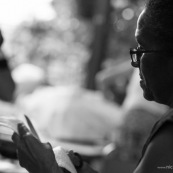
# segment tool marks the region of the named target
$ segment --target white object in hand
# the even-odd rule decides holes
[[[59,166],[64,168],[70,172],[73,173],[77,173],[76,169],[75,168],[68,155],[67,154],[66,150],[59,146],[54,148],[53,149],[55,156],[57,162]]]

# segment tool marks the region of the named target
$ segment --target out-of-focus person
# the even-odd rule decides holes
[[[8,60],[4,53],[2,49],[2,47],[4,40],[1,30],[0,32],[0,100],[4,101],[11,102],[14,100],[15,84],[14,80],[13,79],[11,74],[11,70],[8,64]]]

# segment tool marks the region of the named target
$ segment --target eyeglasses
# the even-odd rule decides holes
[[[137,47],[138,48],[130,48],[130,52],[131,58],[132,62],[131,60],[131,65],[134,67],[140,67],[140,60],[144,53],[173,53],[173,51],[158,50],[141,50],[141,49]]]

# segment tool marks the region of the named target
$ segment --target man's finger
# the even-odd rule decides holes
[[[16,145],[16,146],[20,146],[21,141],[19,135],[15,132],[14,132],[11,138],[12,140]]]
[[[19,136],[14,135],[14,140],[16,140],[16,144],[18,144],[18,148],[19,148],[31,156],[35,161],[41,159],[45,159],[45,153],[46,151],[46,156],[49,155],[49,151],[51,150],[51,146],[50,145],[41,143],[39,140],[34,137],[26,126],[22,123],[20,124],[18,124],[18,126]]]
[[[85,162],[83,162],[83,166],[81,168],[77,169],[77,172],[80,173],[99,173],[97,171],[93,170],[89,164]]]
[[[72,151],[74,150],[69,150],[71,151],[67,151],[69,152],[67,153],[69,157],[76,169],[78,169],[82,167],[83,165],[83,161],[81,156],[79,156],[81,155],[75,152]]]
[[[19,135],[22,137],[27,135],[31,133],[30,132],[28,128],[22,123],[18,124],[18,127]]]
[[[49,143],[42,143],[35,138],[36,137],[30,136],[24,137],[25,139],[25,144],[30,151],[33,157],[36,159],[44,160],[48,158],[47,157],[51,158],[49,159],[53,158],[54,154],[51,146]]]

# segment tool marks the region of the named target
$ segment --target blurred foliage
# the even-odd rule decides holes
[[[137,18],[141,11],[144,5],[145,1],[146,0],[110,0],[111,6],[112,6],[111,15],[111,20],[110,18],[112,25],[110,26],[109,41],[108,52],[107,56],[107,60],[109,59],[111,63],[109,64],[112,64],[112,60],[119,59],[125,59],[129,58],[129,47],[132,47],[136,45],[136,43],[134,37],[134,33],[135,31]],[[78,5],[79,9],[78,11],[80,16],[85,19],[93,21],[93,19],[96,9],[100,3],[100,0],[86,0],[88,1],[82,0],[76,0]]]
[[[13,56],[13,66],[17,66],[17,65],[25,62],[35,64],[44,69],[48,79],[47,80],[52,84],[59,84],[68,83],[81,82],[83,75],[83,70],[90,53],[88,50],[88,45],[91,39],[92,32],[90,32],[91,28],[84,22],[79,20],[76,16],[75,11],[75,7],[72,0],[54,0],[52,3],[56,13],[56,15],[53,20],[49,21],[38,21],[34,20],[23,24],[17,28],[11,41],[11,49]]]
[[[14,57],[12,63],[14,67],[25,62],[32,63],[41,67],[45,72],[48,81],[53,84],[74,83],[82,83],[85,75],[84,68],[91,54],[91,49],[90,49],[92,41],[94,23],[93,16],[99,2],[99,0],[53,0],[52,5],[57,15],[51,21],[41,21],[35,20],[24,23],[16,29],[11,40],[10,53]],[[135,31],[137,17],[144,2],[143,0],[111,0],[112,9],[111,14],[111,25],[109,37],[109,45],[107,57],[107,60],[112,60],[125,58],[129,58],[128,51],[130,46],[135,45],[134,36],[134,29]]]
[[[134,35],[136,26],[137,18],[140,13],[142,9],[144,4],[144,0],[111,0],[111,2],[113,9],[111,13],[111,21],[112,25],[110,29],[108,51],[107,60],[110,60],[110,65],[112,64],[112,60],[123,59],[128,59],[130,58],[129,53],[129,48],[132,47],[136,46],[136,43]]]

